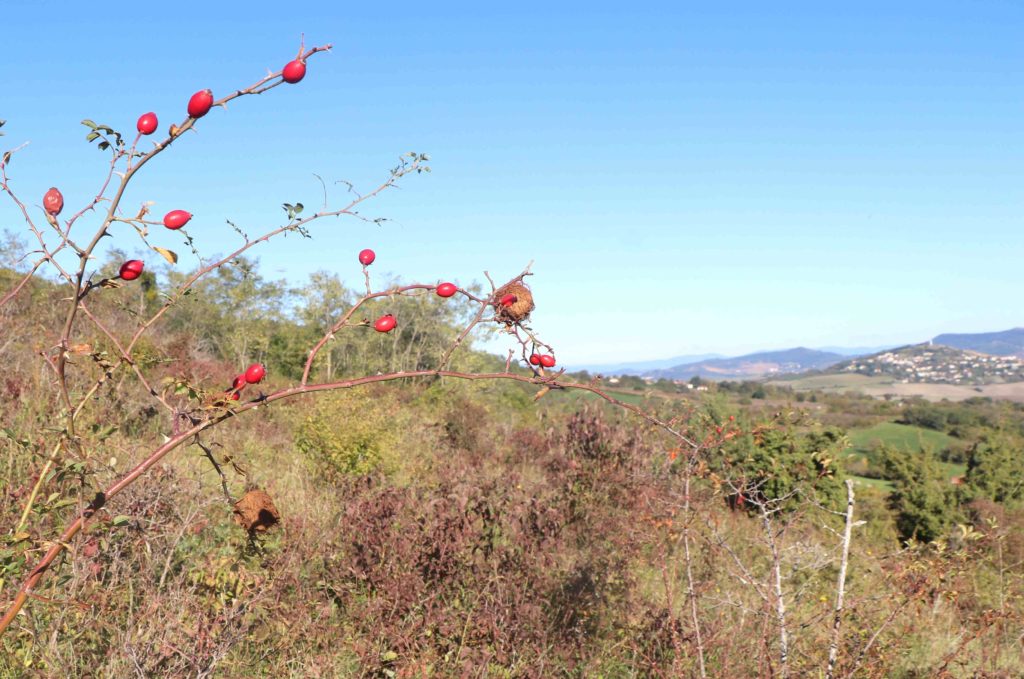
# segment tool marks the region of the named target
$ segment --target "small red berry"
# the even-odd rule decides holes
[[[518,301],[518,297],[515,295],[510,293],[503,296],[500,300],[500,304],[507,307],[513,305]]]
[[[540,363],[543,367],[547,368],[551,368],[556,365],[556,361],[554,357],[550,355],[544,354],[539,357]]]
[[[137,128],[140,133],[144,135],[149,135],[156,131],[158,127],[158,118],[154,112],[149,112],[141,115],[137,122]]]
[[[306,73],[306,65],[303,60],[297,59],[286,64],[282,71],[282,78],[285,82],[294,84],[302,80]]]
[[[213,95],[211,89],[205,89],[195,93],[189,100],[187,108],[188,115],[193,118],[200,118],[207,114],[210,110],[213,104]]]
[[[230,395],[231,400],[235,400],[236,401],[240,399],[240,394],[237,390]]]
[[[723,427],[720,426],[716,427],[716,432],[717,434],[721,434],[722,432],[722,428]]]
[[[128,260],[122,264],[119,270],[119,275],[121,279],[128,281],[137,279],[143,271],[144,267],[144,263],[140,260]]]
[[[55,216],[59,215],[63,208],[64,204],[64,200],[60,191],[56,187],[52,187],[44,194],[43,201],[44,210],[50,215]]]
[[[167,213],[163,219],[163,223],[166,228],[174,230],[181,228],[192,218],[192,214],[184,210],[174,210]]]
[[[530,364],[535,365],[541,365],[541,356],[535,353],[529,357]]]
[[[728,418],[729,421],[731,422],[735,421],[735,417],[734,415],[730,415]]]
[[[249,366],[244,374],[245,382],[252,384],[257,384],[263,379],[266,374],[266,368],[261,364],[257,363]]]
[[[365,249],[359,252],[358,258],[361,264],[365,265],[364,266],[372,264],[375,260],[375,252],[371,249]]]
[[[232,386],[232,390],[240,390],[246,386],[247,382],[245,373],[237,376],[233,379]]]
[[[390,314],[387,314],[377,319],[374,324],[375,330],[382,333],[388,333],[396,327],[397,322],[394,316]]]
[[[443,298],[447,298],[451,297],[456,293],[458,289],[456,285],[447,281],[437,286],[436,291],[437,295]]]

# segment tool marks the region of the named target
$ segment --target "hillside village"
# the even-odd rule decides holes
[[[957,384],[984,384],[1024,380],[1024,361],[1014,356],[994,356],[964,351],[936,345],[921,344],[854,359],[836,367],[837,372],[857,373],[869,376],[880,375],[891,375],[897,382],[906,383],[923,382]]]

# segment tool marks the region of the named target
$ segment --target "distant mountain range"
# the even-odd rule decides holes
[[[670,368],[650,371],[644,376],[659,378],[686,380],[696,376],[702,378],[720,380],[732,380],[755,379],[768,376],[825,368],[843,360],[846,356],[836,353],[799,347],[780,351],[759,352],[732,358],[715,358],[675,366]]]
[[[696,376],[707,379],[730,380],[756,379],[816,370],[826,372],[849,372],[852,358],[876,357],[890,351],[903,351],[913,348],[910,354],[918,355],[917,348],[938,345],[954,349],[1002,357],[1013,356],[1024,358],[1024,326],[998,332],[959,334],[940,334],[927,343],[894,349],[888,346],[862,347],[824,347],[813,349],[801,347],[783,350],[758,352],[736,357],[728,357],[715,353],[677,356],[663,359],[615,364],[572,366],[574,370],[585,369],[594,374],[643,376],[648,378],[686,380]],[[929,363],[943,381],[952,380],[953,366],[966,361],[958,352],[935,351]],[[943,369],[938,366],[945,361],[948,365]]]
[[[843,356],[850,357],[860,356],[872,354],[892,348],[895,345],[877,345],[879,346],[861,347],[847,347],[835,346],[813,347],[818,351],[835,353]]]
[[[592,374],[615,375],[643,375],[651,371],[668,368],[679,365],[698,362],[716,358],[723,358],[722,354],[709,353],[705,354],[685,355],[669,358],[644,361],[612,364],[596,364],[581,366],[572,366],[572,370],[586,370]]]
[[[585,370],[593,374],[600,374],[608,376],[617,375],[652,376],[657,372],[695,364],[700,364],[714,359],[735,360],[745,359],[749,357],[795,350],[797,349],[788,349],[775,352],[770,351],[736,357],[731,357],[718,353],[711,353],[675,356],[670,358],[611,364],[572,365],[569,370]],[[835,361],[845,358],[870,354],[890,347],[891,345],[872,347],[819,347],[816,351],[839,355]],[[805,351],[812,351],[807,349],[801,349]]]
[[[1024,357],[1024,328],[1019,327],[1008,330],[997,332],[966,334],[941,334],[932,339],[932,343],[964,350],[972,351],[997,356],[1019,356]]]

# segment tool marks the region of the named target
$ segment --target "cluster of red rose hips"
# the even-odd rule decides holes
[[[392,314],[386,314],[376,319],[373,325],[377,332],[385,333],[389,332],[397,327],[397,321]],[[445,298],[449,298],[456,294],[458,287],[454,284],[449,282],[445,282],[438,285],[435,289],[436,294],[440,297]],[[365,267],[370,265],[376,260],[376,253],[371,249],[365,249],[359,252],[358,257],[359,262]]]
[[[215,102],[211,89],[204,89],[192,94],[187,105],[187,113],[191,119],[198,119],[208,114]],[[252,364],[244,374],[236,377],[229,392],[233,400],[239,400],[241,390],[247,384],[255,384],[262,380],[266,371],[262,364]],[[300,82],[306,75],[306,63],[301,57],[287,63],[281,71],[282,81],[293,84]],[[62,210],[64,203],[63,194],[55,187],[51,187],[43,197],[44,210],[53,221]],[[177,209],[165,214],[162,221],[166,229],[177,230],[185,226],[191,219],[193,215],[185,210]],[[122,263],[118,275],[122,280],[131,281],[140,277],[144,269],[143,260],[132,259]],[[140,135],[149,136],[158,130],[159,122],[156,112],[147,112],[137,119],[137,129]],[[378,332],[387,333],[397,328],[397,321],[392,314],[386,314],[374,320],[373,327]],[[529,358],[530,364],[547,368],[554,367],[556,363],[553,355],[533,353]],[[436,286],[435,291],[439,297],[450,298],[459,291],[455,283],[445,282]],[[357,257],[364,268],[375,261],[376,255],[372,249],[363,249]],[[516,294],[506,294],[498,301],[501,306],[510,307],[518,301]],[[169,130],[172,137],[177,133],[177,127],[173,124]]]
[[[539,366],[546,368],[551,368],[556,365],[556,361],[554,357],[548,354],[541,354],[533,353],[529,358],[530,365]]]
[[[209,88],[194,93],[187,103],[187,112],[190,118],[197,119],[206,115],[211,109],[214,103],[213,93]],[[51,219],[55,219],[63,209],[64,201],[62,194],[56,187],[52,187],[44,194],[43,205],[45,212]],[[292,84],[300,82],[306,74],[306,62],[299,58],[287,63],[282,70],[281,77],[283,81]],[[178,209],[168,212],[163,219],[164,226],[171,230],[179,229],[189,222],[193,215],[187,211]],[[147,112],[137,119],[137,129],[140,135],[152,135],[158,128],[159,121],[155,112]],[[119,277],[123,280],[129,281],[137,279],[144,269],[144,263],[140,260],[130,260],[123,263],[119,271]],[[170,132],[173,138],[178,128],[172,124]]]
[[[262,381],[266,374],[266,370],[264,364],[256,363],[249,366],[244,373],[235,377],[230,388],[227,391],[231,400],[239,400],[241,390],[248,384],[257,384]]]
[[[376,319],[373,325],[375,330],[382,333],[389,332],[397,327],[397,321],[392,314],[386,314]],[[556,364],[556,360],[552,355],[533,353],[529,358],[529,363],[534,366],[539,366],[543,368],[553,368]],[[443,298],[449,298],[456,294],[458,287],[454,284],[449,282],[439,283],[435,290],[436,294]],[[373,249],[363,249],[358,256],[359,262],[365,267],[373,263],[377,257]],[[499,301],[499,305],[509,307],[518,301],[516,294],[505,294]]]

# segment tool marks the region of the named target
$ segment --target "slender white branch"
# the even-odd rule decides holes
[[[844,604],[845,583],[848,565],[849,552],[853,523],[854,504],[855,498],[852,480],[848,479],[845,481],[847,496],[847,503],[839,573],[837,577],[836,593],[836,599],[826,675],[827,679],[833,679],[835,666],[838,656],[841,623]]]

